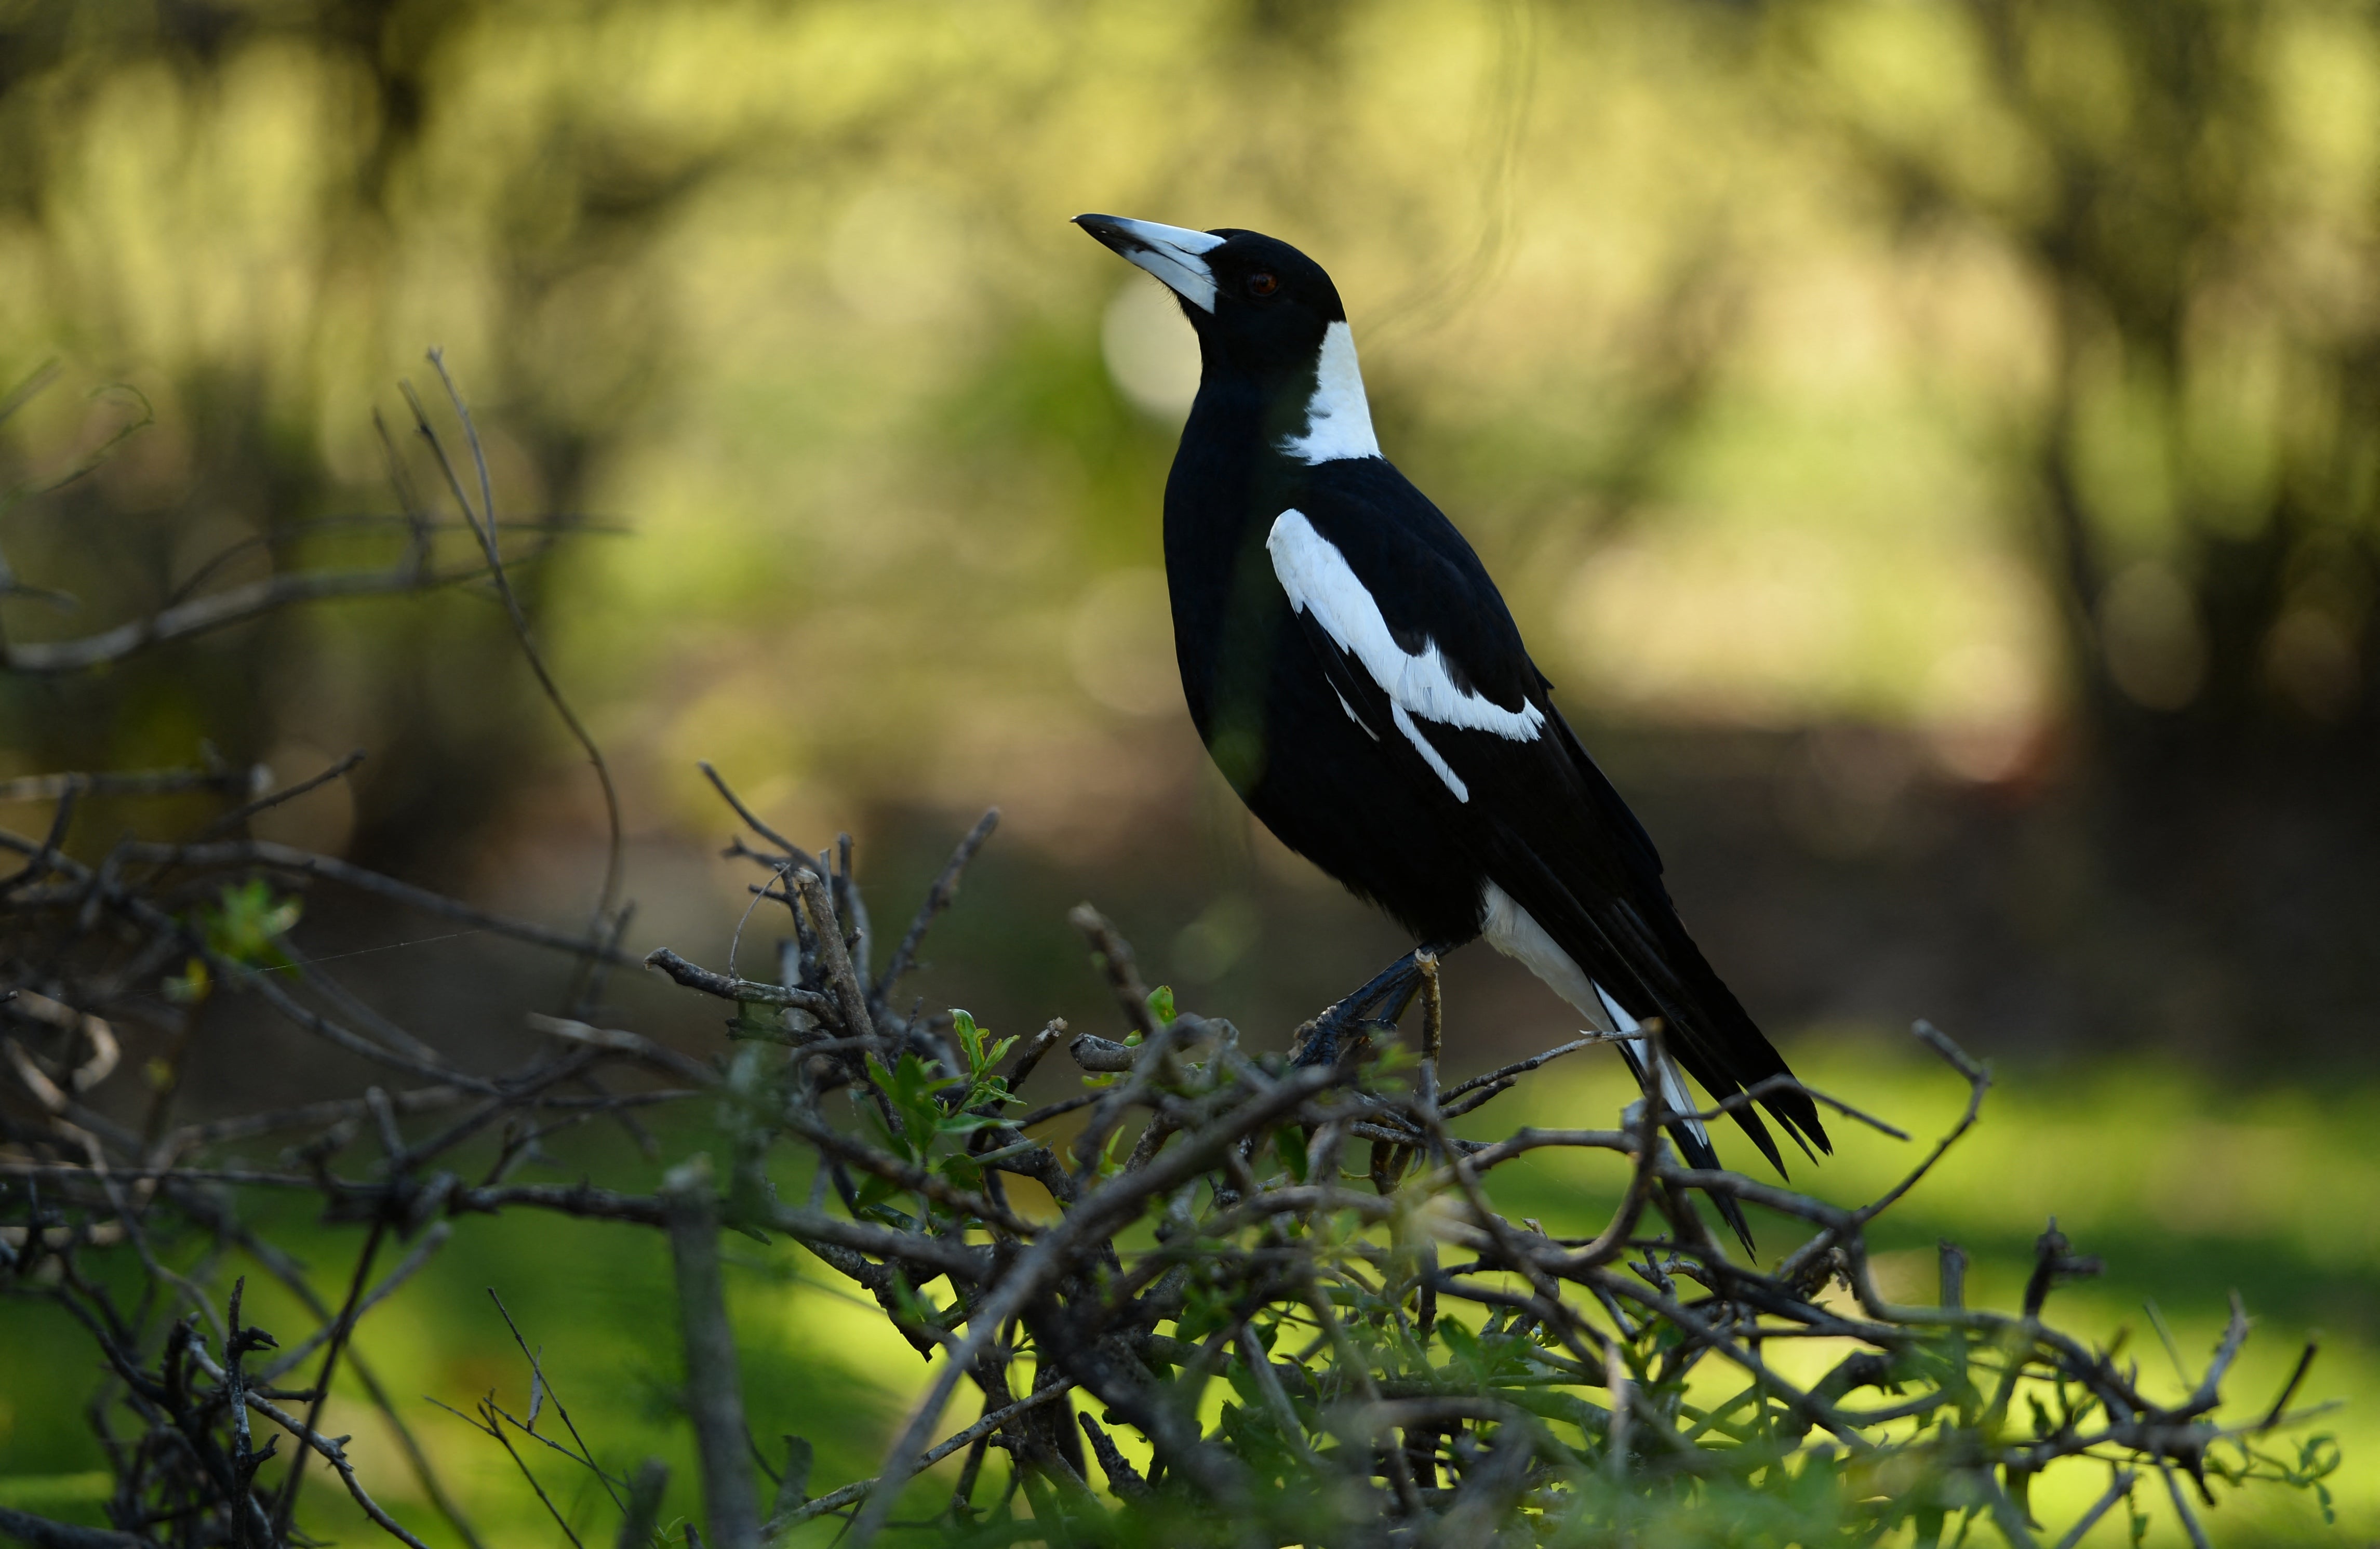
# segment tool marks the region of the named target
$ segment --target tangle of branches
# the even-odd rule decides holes
[[[1980,1530],[2014,1545],[2071,1545],[2106,1515],[2166,1503],[2201,1543],[2200,1511],[2251,1482],[2318,1489],[2338,1458],[2323,1440],[2284,1445],[2311,1348],[2277,1397],[2228,1409],[2224,1385],[2249,1330],[2240,1307],[2191,1393],[2155,1398],[2131,1365],[2046,1319],[2058,1284],[2097,1270],[2051,1224],[2017,1310],[1966,1306],[1961,1253],[1946,1244],[1933,1305],[1894,1303],[1871,1275],[1866,1234],[1980,1118],[1989,1077],[1941,1032],[1915,1031],[1969,1097],[1963,1116],[1893,1189],[1857,1208],[1678,1159],[1657,1088],[1599,1128],[1490,1130],[1494,1103],[1594,1036],[1460,1082],[1439,1073],[1445,1007],[1428,958],[1403,1028],[1375,1018],[1376,985],[1324,1010],[1273,1055],[1141,982],[1129,944],[1087,906],[1072,917],[1113,998],[1112,1027],[991,1039],[965,1013],[901,1008],[901,987],[998,814],[975,826],[883,960],[846,841],[814,854],[780,835],[712,774],[786,945],[759,980],[662,950],[626,955],[613,888],[583,933],[513,921],[345,862],[246,837],[245,820],[315,783],[261,792],[249,770],[47,775],[11,792],[55,803],[46,834],[0,834],[19,864],[0,884],[0,1291],[63,1308],[102,1373],[86,1409],[112,1478],[104,1530],[0,1508],[0,1532],[40,1546],[302,1544],[306,1481],[322,1478],[397,1541],[479,1540],[353,1334],[454,1236],[509,1212],[555,1213],[667,1239],[703,1510],[686,1541],[749,1549],[832,1519],[844,1544],[920,1537],[962,1543],[1378,1544],[1944,1543]],[[873,1476],[814,1482],[808,1444],[794,1442],[766,1501],[757,1481],[718,1242],[722,1229],[791,1239],[870,1299],[936,1373]],[[524,1063],[495,1072],[459,1064],[290,948],[296,896],[305,888],[350,887],[581,962],[573,997]],[[352,1095],[281,1109],[176,1121],[171,1079],[128,1109],[117,1023],[210,994],[237,994],[382,1074]],[[725,1117],[720,1153],[679,1156],[656,1191],[524,1180],[523,1165],[554,1129],[608,1118],[638,1148],[658,1144],[636,1114],[693,1099]],[[513,1457],[565,1455],[609,1493],[621,1545],[657,1543],[665,1470],[596,1455],[523,1339],[534,1397],[521,1415],[489,1398],[463,1418]],[[1498,1169],[1541,1151],[1577,1153],[1604,1167],[1619,1204],[1592,1237],[1557,1238],[1497,1208]],[[720,1006],[728,1036],[702,1059],[601,1016],[605,974],[638,962]],[[82,798],[215,791],[225,809],[193,835],[128,838],[86,857],[61,842]],[[331,1295],[258,1223],[260,1197],[310,1195],[355,1251]],[[1767,1269],[1730,1255],[1694,1196],[1730,1196],[1797,1241]],[[333,1391],[378,1408],[399,1458],[359,1460],[320,1422]],[[444,1526],[407,1525],[371,1497],[362,1474],[405,1466]],[[2090,1476],[2095,1503],[2064,1521],[2039,1521],[2033,1484],[2045,1474]],[[260,1328],[242,1309],[261,1275],[309,1310],[306,1327]],[[1077,1091],[1028,1109],[1026,1079],[1053,1058],[1079,1068]],[[1778,1353],[1813,1339],[1832,1354],[1815,1381],[1793,1381]],[[488,573],[503,572],[485,480],[472,524]],[[242,1162],[266,1138],[286,1142],[274,1165]],[[439,451],[455,500],[471,511],[470,487]],[[1815,1092],[1852,1122],[1891,1127]]]

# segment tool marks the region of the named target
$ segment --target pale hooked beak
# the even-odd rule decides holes
[[[1123,217],[1088,213],[1075,216],[1074,222],[1128,261],[1150,273],[1187,301],[1210,313],[1215,311],[1217,289],[1212,271],[1201,255],[1223,244],[1226,238],[1210,233]]]

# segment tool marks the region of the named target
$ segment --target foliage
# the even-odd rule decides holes
[[[366,1494],[342,1444],[313,1423],[356,1320],[472,1214],[538,1209],[669,1233],[710,1543],[744,1546],[839,1514],[862,1543],[884,1533],[917,1470],[964,1454],[956,1492],[900,1531],[960,1543],[1852,1543],[1962,1540],[1980,1526],[2012,1543],[2070,1543],[2099,1516],[2274,1484],[2325,1495],[2340,1456],[2327,1435],[2282,1442],[2312,1349],[2272,1404],[2225,1418],[2220,1389],[2248,1332],[2240,1309],[2192,1392],[2176,1403],[2150,1397],[2132,1367],[2043,1320],[2057,1284],[2097,1270],[2051,1224],[2018,1312],[1966,1308],[1961,1253],[1945,1245],[1938,1306],[1893,1305],[1875,1286],[1864,1234],[1976,1122],[1989,1078],[1937,1032],[1918,1034],[1971,1088],[1966,1113],[1906,1180],[1854,1210],[1736,1175],[1683,1168],[1662,1138],[1658,1093],[1639,1096],[1612,1129],[1521,1128],[1490,1143],[1449,1129],[1602,1035],[1441,1089],[1437,963],[1406,959],[1299,1031],[1298,1057],[1252,1055],[1231,1023],[1204,1018],[1139,982],[1131,949],[1096,912],[1078,909],[1125,1034],[993,1036],[968,1016],[901,1017],[890,999],[990,820],[964,845],[880,977],[849,860],[738,842],[777,881],[795,934],[781,982],[720,976],[663,950],[653,966],[733,1007],[734,1056],[706,1065],[629,1031],[546,1018],[554,1045],[495,1083],[379,1042],[376,1057],[442,1084],[176,1131],[151,1149],[80,1104],[81,1074],[28,1077],[34,1116],[6,1118],[7,1285],[72,1311],[110,1369],[94,1417],[113,1438],[120,1543],[183,1542],[160,1529],[279,1543],[293,1530],[298,1470],[249,1428],[267,1423],[322,1460],[386,1531],[419,1542]],[[787,1237],[868,1292],[905,1339],[945,1359],[883,1474],[811,1492],[808,1441],[793,1443],[764,1520],[719,1285],[718,1233]],[[719,1104],[734,1154],[718,1174],[698,1155],[652,1195],[508,1181],[520,1142],[476,1186],[434,1165],[476,1123],[408,1138],[402,1116],[470,1100],[519,1124],[699,1094]],[[205,1295],[216,1259],[187,1249],[225,1238],[273,1266],[237,1198],[251,1189],[305,1189],[366,1234],[346,1310],[316,1303],[322,1330],[289,1351]],[[1481,1180],[1549,1147],[1609,1159],[1621,1201],[1593,1238],[1553,1238],[1489,1206]],[[525,1413],[486,1398],[468,1420],[504,1449],[570,1456],[620,1503],[634,1542],[655,1530],[661,1465],[623,1478],[587,1447],[527,1340],[515,1334],[533,1376]],[[277,940],[292,917],[249,855],[210,908],[176,918],[103,889],[112,909],[222,973]],[[1765,1272],[1721,1248],[1693,1199],[1725,1193],[1808,1235]],[[271,1174],[211,1162],[217,1137],[329,1125]],[[2030,1520],[2036,1482],[2080,1470],[2107,1482],[2076,1522]],[[1061,1046],[1086,1073],[1082,1093],[1022,1114],[1014,1088]],[[576,1100],[556,1089],[603,1064],[661,1073],[663,1092]],[[1815,1384],[1786,1378],[1774,1357],[1802,1340],[1842,1352]],[[807,1205],[779,1199],[771,1162],[786,1150],[816,1159]],[[71,1048],[103,1034],[63,1003],[21,993]],[[929,1446],[960,1382],[981,1391],[984,1417]],[[381,1130],[381,1166],[337,1166],[362,1121]],[[419,1233],[415,1251],[365,1296],[379,1249]],[[56,854],[43,863],[78,889],[97,874]],[[311,1386],[279,1384],[320,1355]]]
[[[1962,1254],[1945,1245],[1942,1307],[1892,1307],[1870,1281],[1862,1231],[1973,1123],[1988,1079],[1937,1032],[1919,1032],[1973,1088],[1967,1116],[1917,1171],[1876,1205],[1849,1212],[1746,1179],[1682,1170],[1641,1101],[1613,1131],[1524,1130],[1495,1145],[1452,1138],[1444,1127],[1593,1037],[1441,1092],[1435,1090],[1435,964],[1418,964],[1426,1025],[1418,1058],[1366,1013],[1377,984],[1302,1030],[1308,1053],[1357,1028],[1377,1035],[1338,1064],[1248,1058],[1233,1028],[1174,1010],[1170,990],[1144,990],[1111,928],[1078,910],[1133,1030],[1126,1042],[1074,1038],[1093,1117],[1067,1146],[1024,1138],[1042,1111],[1002,1123],[996,1052],[962,1011],[937,1058],[949,1078],[812,1054],[843,1040],[788,1013],[783,1067],[737,1083],[736,1101],[816,1140],[839,1092],[879,1140],[873,1158],[838,1140],[825,1149],[869,1176],[846,1200],[920,1243],[987,1243],[963,1269],[940,1247],[909,1259],[893,1314],[950,1347],[945,1376],[904,1438],[919,1445],[961,1372],[983,1390],[986,1419],[959,1432],[969,1461],[936,1530],[957,1543],[1353,1543],[1418,1531],[1444,1542],[1867,1543],[1904,1532],[1927,1544],[1985,1522],[2011,1543],[2035,1543],[2032,1484],[2050,1470],[2097,1471],[2107,1490],[2073,1531],[2181,1474],[2203,1494],[2259,1481],[2321,1493],[2339,1460],[2330,1438],[2277,1442],[2288,1398],[2227,1425],[2215,1418],[2220,1383],[2247,1332],[2240,1311],[2194,1392],[2180,1405],[2155,1404],[2118,1361],[2040,1321],[2054,1284],[2097,1269],[2050,1226],[2020,1315],[1961,1306]],[[1631,1180],[1612,1224],[1594,1239],[1553,1239],[1486,1209],[1478,1180],[1500,1164],[1552,1145],[1608,1151]],[[1818,1229],[1767,1274],[1731,1262],[1692,1206],[1687,1186],[1731,1193]],[[1786,1341],[1815,1338],[1851,1348],[1821,1382],[1797,1388],[1763,1357]],[[955,1122],[968,1125],[979,1171],[895,1167]],[[781,1527],[889,1494],[906,1474],[897,1447],[891,1474],[779,1512]],[[1063,1207],[1020,1234],[1008,1187],[1026,1178]],[[1100,1492],[1068,1427],[1036,1411],[1065,1412],[1070,1386],[1105,1410],[1074,1416],[1107,1483]],[[1008,1453],[1006,1487],[979,1504],[984,1458]],[[1117,1161],[1126,1108],[1146,1116],[1127,1159]],[[1054,1027],[1023,1046],[1025,1068],[1059,1036]],[[1367,1173],[1344,1171],[1345,1147],[1369,1148]],[[862,1540],[887,1519],[880,1505],[860,1519]],[[910,1023],[905,1040],[943,1036]]]

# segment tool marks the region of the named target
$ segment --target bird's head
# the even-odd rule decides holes
[[[1266,375],[1276,370],[1310,370],[1330,324],[1346,321],[1343,307],[1330,276],[1319,265],[1286,243],[1253,231],[1228,228],[1202,231],[1109,215],[1082,214],[1074,222],[1123,257],[1154,275],[1173,292],[1207,350],[1240,369]]]
[[[1171,288],[1199,337],[1205,381],[1226,375],[1252,384],[1288,411],[1281,449],[1309,462],[1378,455],[1342,303],[1330,277],[1318,264],[1287,243],[1257,232],[1232,228],[1202,231],[1088,213],[1074,218],[1076,225]]]

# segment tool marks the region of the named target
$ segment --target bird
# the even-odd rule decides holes
[[[1815,1103],[1689,934],[1669,894],[1656,845],[1562,714],[1488,570],[1454,524],[1381,453],[1344,305],[1327,271],[1290,243],[1245,228],[1196,229],[1088,213],[1073,223],[1168,287],[1196,335],[1202,372],[1163,491],[1163,553],[1178,665],[1190,715],[1216,766],[1249,810],[1278,839],[1439,951],[1479,939],[1527,967],[1598,1033],[1640,1034],[1658,1017],[1662,1036],[1615,1039],[1639,1082],[1673,1116],[1694,1113],[1675,1066],[1721,1101],[1762,1085],[1756,1104],[1807,1153],[1832,1149]],[[1681,1116],[1669,1133],[1693,1166],[1721,1165],[1703,1123]],[[1785,1162],[1762,1114],[1747,1100],[1731,1116],[1780,1176]],[[1750,1252],[1752,1238],[1731,1196],[1715,1200]]]

